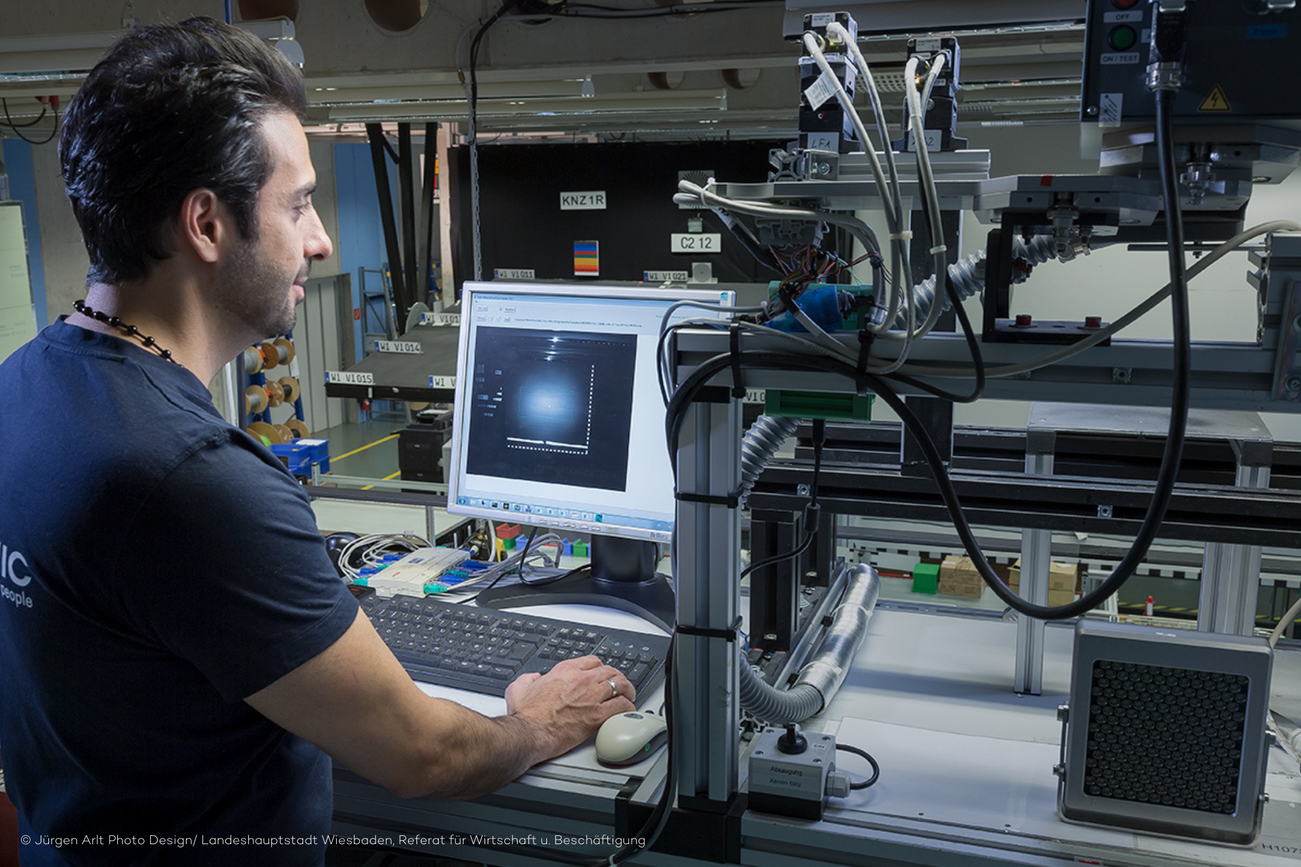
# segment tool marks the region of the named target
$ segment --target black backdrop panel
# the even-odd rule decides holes
[[[677,144],[653,143],[485,145],[479,146],[482,264],[483,279],[492,279],[495,269],[532,269],[537,279],[641,281],[645,271],[691,271],[692,262],[710,262],[714,279],[724,282],[765,282],[778,276],[758,263],[710,211],[682,210],[673,201],[681,171],[708,172],[725,182],[762,182],[767,179],[769,150],[783,143],[758,141],[717,142]],[[452,149],[448,162],[458,190],[452,201],[453,266],[458,287],[473,275],[468,146]],[[722,234],[719,254],[674,254],[670,249],[671,234],[688,232],[687,219],[703,215],[704,232]],[[599,243],[599,277],[575,277],[574,241],[595,241]],[[562,192],[605,192],[605,210],[560,210]]]

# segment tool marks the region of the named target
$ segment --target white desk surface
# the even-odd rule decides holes
[[[1132,832],[1074,825],[1061,820],[1056,811],[1057,781],[1051,770],[1060,759],[1061,728],[1055,709],[1068,699],[1073,633],[1069,626],[1050,625],[1046,628],[1042,695],[1021,697],[1012,691],[1016,625],[1002,620],[877,609],[855,665],[829,709],[805,727],[835,734],[838,741],[866,749],[881,763],[879,783],[833,802],[826,819],[818,824],[768,818],[747,819],[744,833],[758,851],[765,849],[761,837],[790,844],[802,826],[925,850],[965,851],[1000,860],[1061,859],[1109,864],[1222,864],[1295,867],[1301,856],[1301,776],[1296,762],[1279,748],[1272,748],[1266,790],[1270,795],[1261,840],[1252,848],[1188,842]],[[1272,706],[1284,713],[1301,715],[1301,652],[1290,650],[1276,654]],[[859,779],[871,772],[864,760],[840,753],[837,765]]]
[[[1159,867],[1220,864],[1247,867],[1297,867],[1301,859],[1301,772],[1280,748],[1272,748],[1266,790],[1270,794],[1261,841],[1247,849],[1067,823],[1057,817],[1055,765],[1062,733],[1055,709],[1067,700],[1073,639],[1071,626],[1051,624],[1046,628],[1042,695],[1021,697],[1012,691],[1017,625],[987,616],[958,616],[891,609],[888,605],[877,609],[853,669],[827,712],[805,724],[807,729],[834,733],[839,741],[866,749],[881,763],[881,779],[874,787],[832,801],[824,821],[812,822],[748,812],[742,820],[742,863],[754,867],[787,867],[832,861],[849,865],[881,862],[924,865],[1015,862],[1042,865],[1070,863]],[[421,805],[381,797],[364,811],[417,824],[447,824],[457,828],[492,827],[504,821],[553,833],[561,819],[527,812],[572,798],[580,812],[611,797],[629,778],[651,773],[664,755],[623,771],[600,767],[590,743],[533,770],[508,796],[518,803],[523,790],[536,806],[505,813],[490,805]],[[1301,720],[1301,652],[1287,648],[1275,655],[1273,707]],[[639,617],[588,606],[550,606],[517,611],[645,632],[657,631]],[[427,693],[448,697],[489,715],[503,712],[505,700],[423,685]],[[353,808],[376,797],[370,788],[345,785],[342,792]],[[866,762],[844,753],[837,764],[858,779],[867,774]],[[638,705],[659,709],[663,687]]]

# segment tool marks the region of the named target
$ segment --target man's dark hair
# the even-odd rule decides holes
[[[87,78],[67,110],[59,151],[65,187],[90,257],[89,282],[119,283],[147,277],[154,261],[166,259],[173,253],[170,227],[184,198],[196,188],[209,188],[233,211],[241,236],[255,237],[258,192],[272,173],[271,156],[256,125],[270,111],[288,111],[302,119],[307,103],[300,73],[279,52],[243,30],[199,16],[179,23],[138,27],[111,46]]]

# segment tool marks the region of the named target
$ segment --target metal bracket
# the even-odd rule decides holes
[[[1275,399],[1296,401],[1301,398],[1301,281],[1292,280],[1285,284],[1283,303],[1283,314],[1280,320],[1278,347],[1276,351],[1273,395]]]

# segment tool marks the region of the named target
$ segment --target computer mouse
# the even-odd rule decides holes
[[[637,763],[651,756],[667,739],[667,723],[663,717],[653,714],[638,712],[626,712],[612,717],[604,722],[598,732],[595,743],[597,758],[601,764],[613,767],[622,767]]]

